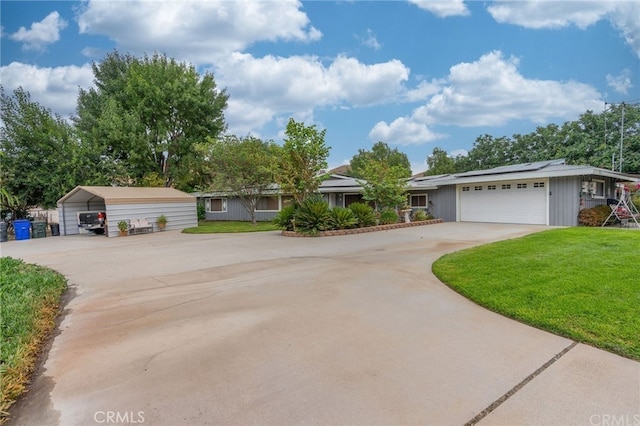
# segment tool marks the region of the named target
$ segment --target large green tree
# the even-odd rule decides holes
[[[373,145],[370,151],[362,149],[359,149],[357,154],[353,156],[350,162],[350,169],[349,174],[354,177],[361,178],[365,178],[365,170],[369,162],[378,162],[385,163],[388,167],[392,167],[396,166],[402,169],[402,177],[411,177],[411,166],[408,158],[406,154],[401,152],[396,148],[391,149],[386,143],[379,141]]]
[[[174,186],[184,190],[191,190],[200,183],[193,180],[194,163],[201,161],[194,146],[210,137],[215,139],[227,129],[223,113],[227,104],[228,96],[224,90],[218,90],[213,75],[209,73],[201,75],[192,66],[158,54],[139,58],[112,52],[101,63],[93,65],[95,87],[79,92],[76,123],[82,143],[91,148],[95,160],[109,180],[123,184],[137,185],[159,180],[166,186]]]
[[[55,207],[57,200],[80,182],[87,172],[87,164],[83,158],[81,148],[74,137],[73,129],[62,117],[58,116],[31,99],[30,94],[21,87],[8,94],[1,88],[0,110],[3,125],[0,129],[0,150],[2,154],[2,162],[0,170],[0,181],[2,182],[4,203],[11,201],[12,207],[21,210],[37,206],[48,208]]]
[[[325,171],[328,165],[327,160],[330,149],[324,142],[326,130],[318,131],[315,125],[306,126],[301,122],[297,122],[291,117],[286,128],[284,142],[280,156],[279,167],[276,177],[276,181],[284,192],[292,195],[297,203],[301,203],[311,194],[316,193],[322,181],[326,179]]]
[[[427,157],[428,170],[424,174],[432,176],[446,174],[451,174],[456,172],[456,168],[454,159],[448,155],[446,151],[438,147],[434,147],[431,155]]]
[[[223,190],[231,195],[237,196],[251,219],[252,224],[256,224],[256,209],[258,201],[268,189],[273,189],[280,147],[272,142],[266,142],[254,137],[239,138],[233,135],[229,135],[199,147],[206,160],[206,172],[209,182],[208,189]]]
[[[387,162],[378,160],[370,160],[365,163],[362,177],[366,180],[359,181],[363,188],[363,199],[374,203],[377,210],[381,211],[386,208],[394,208],[407,204],[406,170],[402,166],[396,165],[389,165]]]

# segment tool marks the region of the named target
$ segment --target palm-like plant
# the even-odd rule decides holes
[[[363,203],[353,203],[349,205],[348,209],[353,212],[357,220],[357,226],[361,228],[363,227],[374,226],[376,223],[376,218],[374,210],[368,205]]]
[[[328,205],[324,200],[314,197],[309,197],[300,204],[294,216],[295,220],[296,231],[307,234],[316,235],[318,232],[326,230],[330,228],[332,218],[330,209]]]
[[[334,207],[331,211],[331,223],[335,229],[347,229],[352,228],[358,224],[358,220],[352,210],[346,208],[338,207]]]
[[[279,213],[273,218],[272,223],[280,229],[288,231],[294,231],[294,219],[296,211],[296,205],[291,205],[283,207]]]

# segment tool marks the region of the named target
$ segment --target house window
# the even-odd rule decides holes
[[[480,186],[474,186],[474,191],[481,191],[483,190],[483,186],[479,185]]]
[[[344,194],[343,201],[344,199],[344,207],[348,207],[350,204],[357,203],[363,203],[364,201],[361,194]]]
[[[256,206],[256,211],[279,211],[279,200],[277,196],[263,196],[258,199]]]
[[[425,194],[423,195],[411,195],[410,198],[410,206],[413,208],[423,208],[427,206],[427,195]]]
[[[496,190],[497,188],[497,186],[495,185],[487,185],[487,190]]]
[[[517,186],[518,189],[526,189],[527,187],[527,183],[518,183]]]
[[[227,212],[227,202],[226,198],[208,198],[205,202],[205,206],[207,211],[216,213]]]
[[[593,180],[591,183],[592,194],[593,198],[601,199],[605,198],[605,182],[602,180]]]
[[[545,183],[543,182],[534,182],[534,185],[533,183],[534,188],[543,188],[545,187]]]
[[[502,190],[507,190],[511,189],[511,184],[502,184],[501,187]]]
[[[468,186],[463,186],[462,189],[463,192],[467,192],[470,191],[470,187]]]

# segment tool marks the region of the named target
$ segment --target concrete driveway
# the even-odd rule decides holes
[[[492,425],[611,424],[640,425],[640,364],[512,321],[478,307],[441,284],[431,273],[431,263],[445,253],[492,241],[516,237],[543,229],[535,226],[448,223],[383,232],[316,239],[282,237],[277,232],[228,235],[185,235],[174,231],[121,238],[74,236],[2,243],[2,254],[51,267],[68,277],[73,295],[48,355],[28,395],[15,409],[13,425],[147,424],[152,425],[298,425],[460,425],[468,422]]]

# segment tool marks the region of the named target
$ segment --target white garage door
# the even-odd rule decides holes
[[[532,181],[526,181],[494,182],[488,183],[460,185],[460,221],[529,224],[547,224],[547,200],[548,182],[540,180]]]

